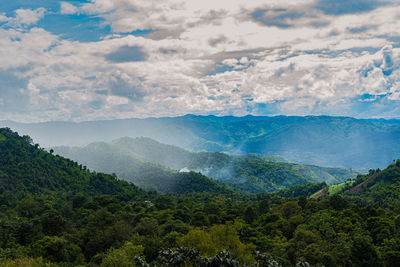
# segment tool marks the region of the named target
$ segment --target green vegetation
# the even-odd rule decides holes
[[[143,189],[148,190],[154,190],[163,193],[179,193],[202,192],[227,193],[232,193],[231,189],[196,172],[190,172],[180,173],[155,163],[147,161],[143,161],[141,156],[133,153],[124,152],[127,148],[122,145],[121,150],[113,148],[112,144],[100,143],[93,143],[81,149],[64,147],[55,148],[55,153],[58,153],[66,157],[71,158],[96,171],[112,174],[116,174],[120,178],[133,183]],[[196,183],[192,182],[196,179]],[[155,158],[158,155],[154,154]]]
[[[358,175],[356,179],[325,187],[329,195],[339,194],[349,196],[361,196],[364,200],[373,201],[381,204],[382,205],[394,205],[400,198],[400,160],[398,160],[389,165],[386,169],[382,170],[378,169],[370,169],[368,174],[364,175]],[[315,192],[312,196],[316,195],[319,192]]]
[[[329,186],[328,189],[328,194],[331,195],[337,194],[342,192],[350,187],[355,184],[355,180],[352,180],[348,181],[341,183]]]
[[[357,179],[354,181],[354,185],[349,188],[350,189],[344,191],[345,194],[350,195],[358,193],[362,197],[366,199],[370,199],[377,203],[379,203],[384,206],[393,205],[399,204],[400,194],[400,160],[398,160],[389,165],[386,169],[382,170],[378,169],[374,170],[371,169],[367,175],[359,175]]]
[[[0,142],[0,192],[4,198],[6,195],[9,199],[4,199],[5,203],[11,202],[28,194],[49,194],[53,193],[62,194],[77,192],[84,194],[89,197],[105,194],[111,194],[120,199],[134,199],[139,196],[144,196],[148,194],[139,189],[134,185],[124,181],[118,180],[113,176],[100,173],[93,173],[86,171],[86,167],[70,160],[59,156],[53,156],[52,154],[40,149],[38,145],[32,145],[32,139],[28,136],[19,137],[17,134],[7,129],[0,129],[0,132],[7,140]],[[13,195],[7,195],[12,191]]]
[[[283,189],[272,193],[271,195],[273,196],[277,196],[285,198],[296,198],[301,196],[312,197],[314,194],[314,192],[318,192],[323,189],[327,187],[326,183],[309,183],[307,184],[301,185],[297,185],[287,189]]]
[[[112,175],[90,172],[76,162],[48,153],[32,143],[28,136],[21,137],[7,129],[0,129],[6,140],[0,144],[0,266],[183,266],[388,266],[396,266],[400,260],[400,160],[394,163],[384,170],[371,170],[368,175],[360,175],[349,190],[330,196],[313,199],[305,197],[327,186],[323,183],[302,185],[270,194],[247,194],[194,193],[175,195],[160,195],[143,191],[128,182],[118,180]],[[197,179],[194,174],[189,184],[195,184]],[[360,184],[361,190],[351,190]],[[199,189],[202,185],[196,185],[194,189]]]
[[[199,172],[207,176],[230,186],[240,193],[251,193],[270,192],[312,182],[318,183],[325,182],[329,184],[341,182],[356,177],[357,173],[349,169],[327,168],[289,163],[282,158],[277,156],[268,157],[251,154],[244,156],[234,156],[217,152],[207,152],[193,153],[177,147],[163,144],[148,138],[132,138],[124,137],[109,143],[94,143],[82,148],[57,147],[53,150],[66,157],[71,158],[86,165],[93,170],[109,173],[116,173],[118,177],[133,182],[142,188],[156,190],[160,192],[180,192],[175,187],[177,177],[175,172],[181,170]]]
[[[108,142],[124,136],[136,137],[145,136],[163,143],[175,145],[193,151],[219,152],[224,151],[234,154],[244,154],[254,153],[267,156],[279,155],[292,162],[322,166],[354,168],[363,172],[371,168],[382,168],[388,165],[392,159],[400,158],[400,125],[399,120],[362,120],[346,117],[314,116],[285,116],[267,117],[251,116],[239,117],[227,116],[223,117],[186,115],[182,117],[116,120],[75,123],[67,122],[59,122],[32,124],[5,122],[3,124],[22,133],[31,135],[35,141],[45,146],[76,145],[87,144],[99,141],[104,141]]]

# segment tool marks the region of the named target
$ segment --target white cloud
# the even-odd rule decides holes
[[[365,94],[386,96],[392,100],[400,100],[400,48],[391,47],[392,42],[389,37],[400,36],[399,8],[395,6],[377,8],[373,11],[355,15],[328,16],[314,10],[315,17],[289,18],[290,23],[300,22],[292,27],[269,26],[254,20],[251,15],[255,10],[270,9],[289,10],[299,12],[309,9],[315,1],[270,1],[254,0],[194,1],[95,0],[90,3],[74,6],[66,2],[61,3],[61,14],[83,14],[103,17],[116,33],[97,42],[66,41],[42,29],[34,28],[24,31],[16,29],[0,29],[0,57],[2,61],[0,70],[13,70],[18,77],[27,81],[26,90],[21,93],[29,96],[29,106],[25,107],[30,113],[2,115],[25,120],[38,119],[42,120],[57,119],[85,120],[103,118],[134,117],[177,115],[188,113],[247,114],[249,106],[261,104],[275,105],[279,113],[290,114],[297,112],[318,112],[318,105],[335,114],[345,105]],[[147,56],[134,60],[107,60],[107,56],[117,51],[143,53]],[[118,34],[140,29],[154,29],[154,33],[142,37]],[[20,10],[15,19],[14,26],[33,24],[35,20],[22,15]],[[316,27],[310,24],[312,20],[330,22],[322,27]],[[42,8],[36,19],[45,13]],[[348,28],[361,28],[352,32]]]
[[[10,19],[4,14],[6,13],[2,13],[1,15],[0,13],[0,22],[6,22]]]
[[[79,8],[67,2],[61,2],[60,5],[61,10],[60,13],[64,15],[73,15],[78,14],[80,13]]]
[[[15,12],[15,17],[11,18],[9,18],[8,23],[9,26],[19,27],[23,27],[28,26],[35,24],[45,16],[46,10],[45,8],[38,8],[33,10],[31,9],[17,9]]]

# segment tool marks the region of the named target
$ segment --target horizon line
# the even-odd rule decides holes
[[[0,123],[7,123],[30,124],[55,123],[73,123],[78,124],[82,123],[99,122],[115,121],[130,120],[136,120],[159,119],[169,119],[191,117],[203,117],[226,118],[242,118],[251,117],[266,118],[289,117],[296,117],[300,118],[315,117],[343,118],[359,120],[382,120],[387,121],[400,120],[400,117],[373,117],[359,118],[351,116],[341,115],[330,115],[324,114],[316,115],[312,114],[306,115],[287,115],[283,114],[271,115],[257,115],[249,114],[240,116],[232,115],[196,114],[188,113],[188,114],[172,116],[160,116],[138,117],[117,118],[105,119],[83,120],[82,121],[66,120],[60,120],[38,121],[27,122],[25,121],[20,121],[5,119],[7,120],[0,120]]]

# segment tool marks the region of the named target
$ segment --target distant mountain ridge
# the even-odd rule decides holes
[[[33,145],[29,136],[22,137],[6,128],[0,128],[0,193],[7,191],[20,191],[32,193],[47,193],[51,191],[82,192],[89,195],[102,194],[127,194],[144,193],[137,185],[143,188],[164,193],[173,193],[178,194],[206,192],[211,193],[227,194],[234,193],[231,189],[198,173],[191,172],[183,173],[177,173],[163,167],[152,164],[144,164],[140,162],[136,162],[126,157],[120,157],[116,154],[106,154],[106,160],[101,161],[101,156],[96,158],[97,162],[106,169],[117,163],[122,165],[114,165],[138,172],[139,180],[135,185],[119,179],[114,175],[101,173],[99,168],[94,172],[88,171],[84,165],[70,159],[54,155],[43,150],[37,145]],[[142,186],[139,179],[145,179],[148,183],[156,185],[151,188]],[[105,151],[104,146],[97,150]]]
[[[29,134],[36,141],[46,146],[67,145],[86,145],[93,142],[103,141],[108,142],[124,136],[135,137],[145,136],[156,140],[160,142],[177,146],[193,151],[228,152],[241,155],[252,153],[268,156],[279,155],[293,162],[323,166],[355,168],[362,170],[387,166],[391,161],[400,157],[400,120],[366,119],[356,119],[348,117],[308,116],[303,117],[289,116],[263,117],[252,116],[238,117],[228,116],[224,117],[187,115],[180,117],[152,118],[144,119],[129,119],[75,123],[71,122],[52,122],[27,124],[11,122],[0,122],[0,126],[7,126],[23,134]]]
[[[280,157],[274,156],[265,157],[254,154],[236,156],[218,152],[202,152],[194,153],[175,146],[163,144],[149,138],[134,138],[124,137],[108,143],[93,143],[83,147],[54,147],[55,152],[78,161],[95,170],[110,173],[114,172],[120,177],[139,185],[143,188],[151,187],[154,181],[159,181],[155,184],[162,186],[163,181],[168,184],[168,180],[174,180],[170,169],[180,171],[182,175],[189,172],[199,172],[209,177],[222,182],[243,193],[249,193],[270,192],[312,182],[316,183],[325,182],[329,184],[338,183],[355,177],[357,173],[349,169],[327,168],[289,163]]]

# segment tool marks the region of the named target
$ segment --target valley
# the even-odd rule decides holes
[[[251,154],[240,156],[217,152],[200,152],[194,153],[175,146],[163,144],[148,138],[132,138],[124,137],[108,143],[92,143],[84,147],[53,147],[55,153],[82,163],[92,170],[99,171],[111,174],[115,173],[118,177],[136,184],[144,188],[151,189],[166,193],[171,193],[175,191],[168,191],[166,183],[174,181],[175,177],[185,173],[196,172],[206,176],[231,187],[238,192],[245,193],[255,193],[270,192],[308,183],[319,183],[336,184],[356,177],[358,172],[349,169],[337,168],[326,168],[308,165],[294,164],[278,156],[262,156]]]

